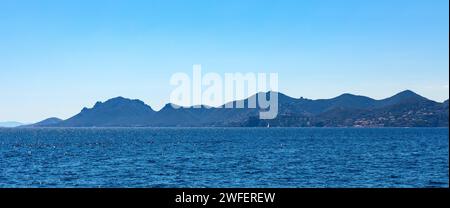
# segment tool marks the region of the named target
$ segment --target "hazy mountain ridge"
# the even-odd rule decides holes
[[[260,108],[248,108],[248,101],[252,98],[257,100],[259,96],[268,96],[268,93],[259,93],[241,101],[235,101],[231,103],[244,102],[244,108],[225,108],[221,107],[213,108],[206,106],[196,106],[200,108],[179,108],[175,105],[167,104],[159,111],[155,111],[143,102],[139,100],[133,100],[120,97],[111,99],[103,103],[98,101],[91,109],[85,108],[78,114],[66,120],[48,119],[26,127],[153,127],[173,127],[177,126],[188,127],[235,126],[239,127],[262,126],[299,127],[416,127],[448,127],[448,100],[443,103],[436,102],[423,97],[409,90],[407,90],[385,99],[377,100],[364,96],[348,94],[348,93],[329,99],[312,100],[303,98],[293,98],[278,92],[279,110],[277,118],[270,120],[259,120],[259,114]]]
[[[45,127],[49,126],[56,125],[63,121],[64,120],[54,117],[52,117],[36,123],[28,125],[30,127]]]
[[[13,121],[7,121],[5,122],[0,122],[0,128],[8,128],[20,126],[25,124],[22,123]]]

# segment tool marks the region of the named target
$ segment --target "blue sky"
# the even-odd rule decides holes
[[[212,0],[194,1],[172,0],[133,1],[57,0],[50,1],[0,0],[0,121],[34,122],[52,116],[67,118],[79,112],[84,106],[91,107],[95,102],[118,96],[141,99],[157,110],[168,102],[170,93],[174,87],[169,85],[170,76],[177,71],[191,73],[193,64],[203,64],[203,72],[277,72],[279,76],[279,90],[293,97],[330,98],[346,92],[365,95],[375,98],[384,98],[405,89],[410,89],[433,100],[442,101],[448,98],[449,54],[449,0],[382,0],[372,1],[350,0],[304,0],[300,1]]]

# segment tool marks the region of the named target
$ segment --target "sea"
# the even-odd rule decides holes
[[[105,187],[120,188],[133,187],[156,188],[198,188],[207,187],[236,188],[245,187],[264,188],[269,187],[284,188],[354,188],[375,187],[416,188],[449,187],[449,128],[444,128],[2,128],[0,132],[0,188],[27,187]]]

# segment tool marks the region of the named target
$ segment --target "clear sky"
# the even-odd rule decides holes
[[[374,1],[350,0],[296,0],[290,1],[270,0],[205,0],[201,1],[167,0],[136,1],[130,0],[52,0],[0,0],[0,121],[34,122],[53,116],[65,119],[77,113],[84,107],[92,107],[95,102],[118,96],[140,99],[158,110],[168,101],[171,90],[169,79],[174,72],[191,72],[193,64],[203,64],[203,72],[279,72],[279,91],[294,97],[329,98],[344,93],[360,94],[379,99],[387,97],[405,89],[410,89],[433,100],[442,101],[448,98],[449,88],[449,0],[378,0]]]

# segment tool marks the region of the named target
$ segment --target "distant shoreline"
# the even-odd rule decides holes
[[[260,92],[245,99],[230,102],[218,107],[197,106],[193,107],[181,107],[170,103],[158,111],[154,111],[151,107],[140,100],[118,97],[110,99],[104,102],[98,102],[91,108],[83,108],[81,112],[65,120],[54,117],[32,124],[19,126],[24,127],[271,127],[305,127],[310,128],[335,127],[374,128],[399,127],[449,127],[449,104],[448,100],[442,103],[430,100],[409,90],[405,90],[390,97],[378,100],[363,96],[345,93],[334,98],[313,100],[304,98],[294,98],[278,92]],[[262,99],[276,95],[277,101],[276,108],[277,116],[273,119],[260,119],[260,113],[268,110],[258,105],[251,106],[249,101]],[[238,107],[238,103],[243,104]]]
[[[417,129],[438,128],[447,129],[450,127],[392,127],[269,127],[271,128],[263,127],[169,127],[165,126],[157,127],[125,127],[120,127],[0,127],[0,129],[410,129]]]

